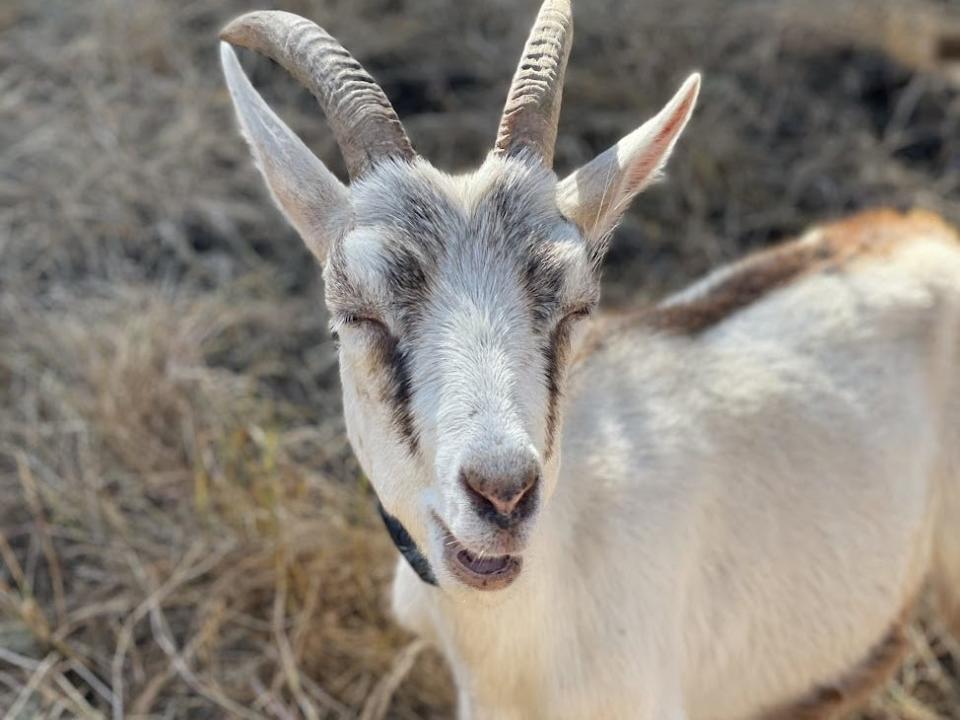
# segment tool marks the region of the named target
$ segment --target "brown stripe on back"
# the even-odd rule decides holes
[[[956,233],[940,216],[924,211],[913,211],[905,215],[889,208],[866,212],[816,228],[802,239],[756,253],[733,267],[731,274],[719,281],[701,296],[688,301],[661,305],[646,314],[645,322],[655,328],[693,335],[713,326],[801,276],[821,272],[834,272],[847,269],[858,260],[887,256],[897,246],[931,236],[956,239]]]
[[[921,210],[903,213],[890,209],[879,209],[860,213],[851,217],[816,227],[799,239],[755,253],[728,267],[727,273],[689,299],[681,299],[638,310],[607,313],[595,322],[590,335],[575,358],[575,365],[603,347],[620,333],[631,328],[645,328],[683,335],[695,335],[714,327],[733,315],[801,277],[820,272],[838,272],[850,269],[857,261],[888,256],[897,246],[923,239],[934,239],[943,242],[958,242],[958,231],[936,214]]]
[[[661,305],[643,313],[640,319],[644,324],[657,329],[686,334],[698,333],[715,325],[820,264],[830,262],[833,252],[831,246],[819,240],[815,242],[797,241],[784,246],[760,252],[748,258],[727,277],[721,280],[701,296],[686,301]]]
[[[684,334],[695,334],[706,330],[802,276],[820,272],[835,272],[847,269],[859,260],[886,256],[902,244],[926,238],[957,241],[956,231],[941,218],[933,213],[917,210],[904,214],[888,208],[865,212],[816,228],[801,239],[755,253],[732,267],[730,273],[705,290],[703,294],[688,300],[662,304],[634,316],[634,320],[653,328]]]

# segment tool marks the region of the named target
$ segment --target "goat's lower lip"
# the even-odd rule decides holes
[[[522,558],[512,555],[488,556],[479,556],[465,548],[440,520],[436,518],[444,533],[444,560],[449,570],[459,581],[472,588],[482,590],[497,590],[505,588],[515,580],[522,568]]]

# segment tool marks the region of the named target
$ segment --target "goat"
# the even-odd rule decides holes
[[[400,551],[392,602],[398,621],[440,648],[453,669],[461,718],[620,718],[669,720],[822,717],[851,706],[896,666],[904,646],[902,627],[927,580],[939,587],[947,613],[960,618],[960,248],[955,231],[931,213],[875,211],[814,228],[797,240],[726,267],[648,310],[611,318],[597,312],[600,268],[614,227],[632,199],[657,177],[693,110],[701,80],[693,74],[657,116],[562,181],[551,170],[563,76],[573,34],[570,0],[546,0],[537,17],[510,89],[493,150],[476,172],[448,176],[417,155],[383,90],[334,38],[308,20],[283,12],[253,12],[234,20],[221,33],[222,65],[243,133],[276,203],[322,265],[332,329],[337,334],[346,426],[354,452],[375,490],[388,528]],[[339,143],[352,184],[344,186],[269,108],[247,79],[230,44],[253,49],[279,62],[316,96]]]

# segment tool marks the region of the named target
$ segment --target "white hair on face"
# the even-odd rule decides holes
[[[413,499],[416,493],[404,493],[391,510],[413,528],[423,524],[411,519],[426,507],[440,514],[458,537],[471,539],[478,548],[490,543],[481,522],[475,520],[457,482],[457,471],[470,457],[491,458],[486,448],[506,443],[545,456],[551,408],[550,370],[551,330],[565,308],[593,305],[597,298],[597,276],[580,233],[555,209],[555,176],[523,160],[491,157],[476,173],[452,178],[423,163],[386,165],[354,187],[355,225],[332,252],[326,271],[328,298],[335,317],[340,307],[371,303],[390,327],[402,352],[394,355],[392,367],[376,367],[373,375],[403,374],[404,392],[367,397],[379,402],[347,407],[348,422],[368,428],[378,422],[377,444],[411,445],[412,452],[392,454],[394,469],[381,485],[372,460],[359,453],[381,497],[396,495],[396,463],[415,468],[409,475],[435,477],[429,490],[437,505]],[[351,364],[354,358],[368,365],[365,352],[353,352],[352,338],[341,334],[347,375],[361,372]],[[418,543],[427,545],[431,538],[418,534]]]

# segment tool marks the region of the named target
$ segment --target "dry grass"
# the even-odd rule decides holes
[[[327,338],[318,281],[304,250],[269,207],[234,127],[216,61],[215,29],[252,3],[239,1],[7,0],[0,7],[0,710],[8,717],[442,717],[450,714],[450,682],[439,660],[390,625],[384,598],[394,556],[342,433],[334,352]],[[923,205],[960,222],[960,95],[938,73],[901,67],[879,50],[805,28],[795,11],[787,23],[772,2],[581,0],[557,163],[566,170],[589,158],[656,108],[692,65],[707,71],[703,102],[665,182],[640,202],[620,233],[608,267],[608,300],[623,303],[673,287],[712,265],[796,231],[813,221],[871,204]],[[438,0],[291,0],[282,6],[325,22],[373,69],[397,103],[416,145],[443,167],[475,164],[488,145],[533,6],[516,11],[512,0],[466,3]],[[960,718],[960,649],[928,612],[912,632],[914,652],[898,678],[868,708],[869,718]],[[311,100],[275,69],[258,61],[253,76],[296,128],[336,168],[340,160]]]

